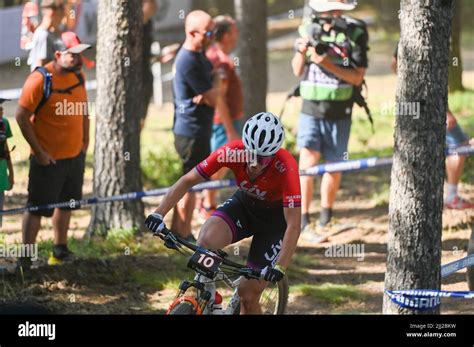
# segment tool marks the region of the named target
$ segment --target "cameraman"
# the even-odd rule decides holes
[[[302,37],[295,42],[296,53],[291,63],[295,76],[302,76],[300,91],[303,101],[300,117],[297,144],[300,149],[300,169],[305,170],[319,163],[322,156],[327,162],[347,161],[347,152],[355,87],[362,85],[367,66],[368,34],[364,22],[342,15],[343,11],[352,10],[357,5],[355,1],[345,0],[310,0],[309,5],[313,11],[312,22],[302,25],[299,30]],[[325,173],[322,178],[321,187],[321,212],[319,224],[322,228],[331,221],[332,209],[341,180],[341,173]],[[309,210],[314,188],[314,177],[304,176],[301,178],[302,200],[302,231],[310,223]],[[321,22],[322,32],[312,29]],[[328,47],[321,54],[320,45]]]

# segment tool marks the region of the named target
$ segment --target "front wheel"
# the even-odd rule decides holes
[[[275,284],[271,283],[268,285],[262,293],[260,299],[260,303],[262,310],[262,314],[271,315],[281,315],[285,313],[286,308],[288,301],[289,289],[288,278],[286,275],[281,281]],[[240,315],[240,302],[236,307],[233,313],[235,315]]]
[[[196,310],[194,306],[191,302],[186,301],[182,301],[172,308],[170,312],[167,314],[172,315],[196,315]]]

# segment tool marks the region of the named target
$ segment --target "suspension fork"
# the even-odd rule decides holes
[[[190,281],[182,281],[179,287],[178,293],[175,299],[175,301],[181,297],[183,297],[189,288],[194,287],[197,291],[196,299],[202,313],[206,309],[211,298],[211,293],[205,289],[205,285],[198,281],[188,282]]]
[[[216,286],[215,282],[208,278],[202,275],[197,273],[195,277],[194,282],[197,286],[198,292],[197,298],[202,310],[203,314],[208,314],[213,311],[211,311],[211,306],[214,301],[216,290]]]

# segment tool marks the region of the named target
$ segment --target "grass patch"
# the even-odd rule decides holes
[[[68,246],[73,253],[79,258],[84,259],[91,259],[112,257],[126,255],[134,255],[163,254],[168,255],[174,252],[164,247],[161,241],[152,237],[137,236],[135,229],[119,229],[109,231],[108,235],[106,239],[95,238],[89,239],[68,238]],[[38,252],[40,258],[48,258],[53,248],[53,240],[38,242]]]
[[[370,200],[375,207],[377,207],[388,206],[390,198],[390,185],[387,183],[383,183],[383,185],[376,191],[371,194]]]
[[[171,186],[182,176],[182,165],[180,160],[175,151],[168,151],[163,148],[157,151],[148,151],[146,154],[144,159],[141,164],[144,184],[146,188],[158,188]]]
[[[145,287],[146,289],[161,290],[169,288],[170,289],[178,289],[180,282],[186,279],[191,280],[195,274],[192,270],[188,269],[186,265],[187,259],[179,255],[166,256],[166,263],[165,265],[162,259],[160,262],[161,268],[158,264],[156,268],[147,268],[138,270],[131,273],[129,280],[136,284]]]
[[[80,258],[99,258],[103,257],[138,253],[139,248],[139,244],[135,239],[135,230],[131,229],[110,230],[105,240],[97,239],[79,239],[71,238],[68,243],[71,250],[73,252]]]
[[[176,276],[176,273],[171,274],[166,272],[160,271],[149,271],[142,270],[133,272],[130,278],[131,281],[145,288],[145,289],[160,290],[167,289],[165,288],[178,289],[179,284],[182,280],[186,279],[186,274],[183,274],[183,276]]]
[[[360,290],[353,286],[349,285],[344,285],[328,283],[325,283],[320,285],[305,284],[301,284],[297,285],[291,287],[291,291],[307,296],[310,296],[324,302],[331,304],[341,304],[350,300],[364,300],[364,294],[360,292]]]

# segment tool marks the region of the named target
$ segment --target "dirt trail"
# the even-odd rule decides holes
[[[385,271],[388,211],[385,199],[390,170],[385,169],[345,174],[340,195],[335,208],[335,219],[338,224],[354,224],[354,228],[332,237],[326,242],[317,245],[301,241],[290,274],[290,301],[288,313],[295,314],[381,313],[384,275]],[[152,274],[172,273],[176,272],[186,277],[185,259],[170,258],[167,254],[153,254],[120,256],[104,259],[80,259],[72,264],[54,268],[45,266],[33,271],[24,278],[18,277],[14,279],[0,278],[0,301],[5,298],[19,302],[38,303],[47,307],[54,312],[83,314],[87,313],[98,314],[146,313],[163,314],[175,294],[177,279],[170,285],[155,282]],[[474,221],[474,211],[444,211],[443,252],[442,264],[461,258],[466,255],[467,241],[470,235],[469,223]],[[356,257],[327,257],[325,253],[329,246],[357,243],[364,246],[363,260]],[[474,301],[459,299],[443,299],[442,312],[446,314],[474,314]],[[464,270],[443,280],[442,290],[468,290]],[[74,219],[73,236],[81,237],[88,221],[88,211],[81,211],[78,218]],[[474,186],[462,185],[461,192],[466,197],[474,201]],[[313,212],[314,220],[319,216],[318,197],[315,198]],[[314,286],[316,294],[299,290],[302,285]],[[46,225],[42,235],[43,240],[51,237],[50,226]],[[9,230],[7,238],[18,239],[19,231]],[[248,244],[243,242],[239,259],[243,261]],[[145,236],[141,243],[159,242]],[[196,215],[195,224],[196,230],[203,221]],[[337,299],[327,299],[327,295],[340,295]],[[328,287],[326,294],[318,290]]]

